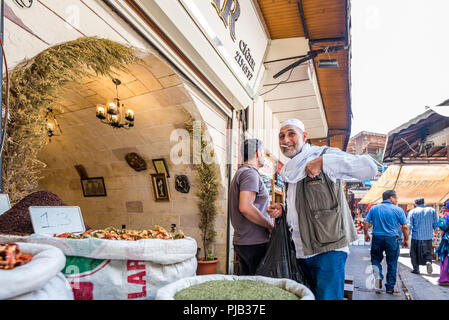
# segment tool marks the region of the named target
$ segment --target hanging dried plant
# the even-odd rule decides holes
[[[10,74],[10,117],[8,122],[6,142],[4,147],[2,168],[3,176],[3,192],[8,193],[12,204],[16,203],[25,196],[38,190],[41,177],[41,170],[47,166],[37,158],[39,152],[48,142],[45,119],[47,107],[51,106],[55,109],[59,109],[55,102],[58,97],[59,90],[67,83],[73,81],[77,82],[84,77],[107,76],[114,77],[113,69],[126,71],[126,64],[140,62],[132,49],[111,40],[92,37],[83,37],[76,40],[52,47],[42,52],[33,59],[14,68]],[[5,93],[5,85],[2,92]]]

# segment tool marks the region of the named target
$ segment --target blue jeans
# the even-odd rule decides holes
[[[302,268],[311,290],[314,294],[316,300],[344,300],[345,267],[345,265],[348,254],[342,251],[330,251],[305,259],[297,259],[298,265]]]
[[[385,286],[387,290],[393,290],[396,283],[397,271],[397,264],[400,251],[400,243],[401,239],[390,236],[379,236],[373,235],[372,239],[371,252],[371,261],[373,268],[373,272],[376,278],[384,279],[382,272],[382,267],[381,263],[383,259],[383,252],[385,252],[387,265],[387,271],[386,280]]]

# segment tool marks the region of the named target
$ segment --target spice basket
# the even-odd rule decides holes
[[[185,278],[169,284],[159,289],[154,300],[173,300],[176,293],[191,286],[209,281],[224,280],[233,281],[246,280],[261,281],[274,286],[281,288],[294,294],[300,298],[300,300],[314,300],[315,298],[310,289],[303,285],[291,279],[282,279],[259,276],[246,276],[224,275],[214,274],[216,275],[208,275]]]

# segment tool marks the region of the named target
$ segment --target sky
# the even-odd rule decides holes
[[[352,40],[351,81],[352,109],[353,115],[351,137],[362,131],[367,131],[385,134],[426,111],[424,107],[436,105],[449,98],[449,0],[351,0],[351,32]]]

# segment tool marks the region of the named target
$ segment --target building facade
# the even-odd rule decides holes
[[[273,198],[282,197],[282,183],[277,181],[278,168],[288,161],[280,152],[277,138],[280,122],[295,116],[304,122],[312,143],[345,149],[348,143],[351,123],[350,90],[350,14],[349,1],[325,0],[280,1],[262,0],[172,0],[103,0],[63,0],[39,1],[26,8],[12,1],[5,1],[4,44],[9,69],[31,62],[33,58],[52,47],[84,37],[105,38],[132,48],[146,64],[129,66],[128,72],[116,72],[121,82],[118,91],[122,102],[134,109],[136,125],[128,131],[104,126],[95,116],[95,108],[115,95],[116,89],[110,79],[94,75],[64,85],[59,90],[57,120],[63,132],[40,150],[39,161],[46,164],[39,187],[55,193],[68,204],[80,206],[87,224],[95,228],[114,226],[140,229],[157,224],[167,227],[174,223],[202,247],[201,235],[199,230],[198,195],[199,180],[193,163],[180,163],[173,161],[171,152],[180,142],[175,130],[183,129],[188,119],[200,121],[209,135],[217,166],[219,187],[218,212],[215,224],[217,237],[213,247],[214,255],[219,258],[218,273],[231,273],[233,262],[232,237],[233,231],[229,221],[227,198],[229,184],[241,161],[241,146],[244,138],[253,137],[261,139],[272,164],[265,173],[268,178],[272,175]],[[160,202],[154,199],[150,175],[157,172],[152,163],[154,159],[165,159],[169,173],[167,178],[170,201]],[[84,197],[79,174],[74,166],[84,166],[89,177],[104,177],[107,197]],[[148,165],[148,171],[136,172],[123,159],[130,153],[138,153]],[[192,184],[189,193],[180,193],[175,187],[175,178],[180,175],[186,175]],[[330,58],[337,60],[338,68],[321,68],[321,60]],[[291,65],[301,60],[302,64]]]

